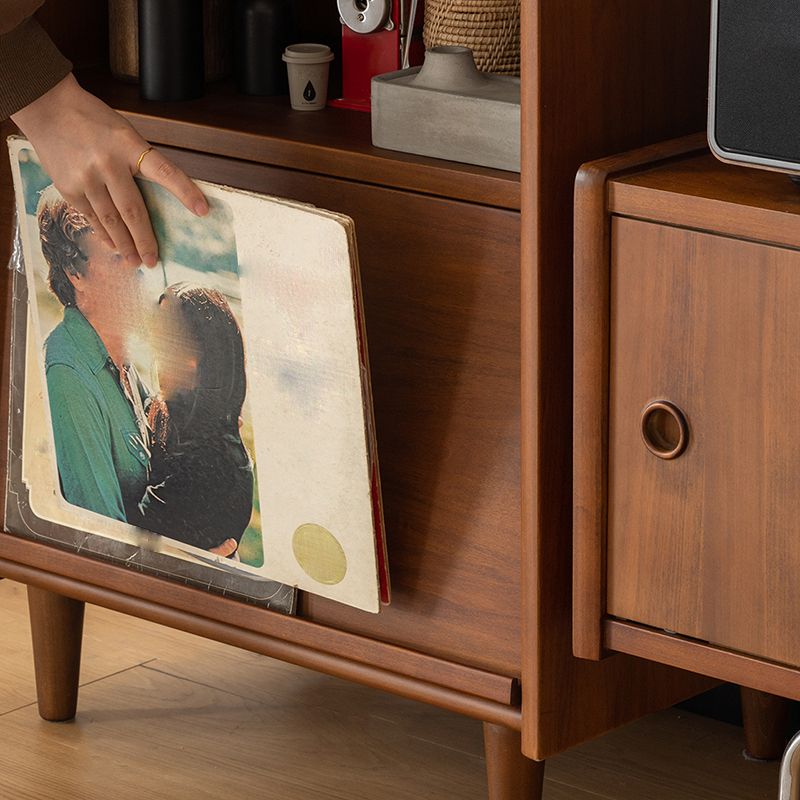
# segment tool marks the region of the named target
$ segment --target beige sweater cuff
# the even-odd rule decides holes
[[[60,52],[44,30],[34,18],[28,18],[16,28],[0,37],[0,120],[6,119],[35,100],[63,79],[72,70],[72,64]]]

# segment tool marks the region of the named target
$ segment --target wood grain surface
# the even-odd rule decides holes
[[[520,732],[489,723],[484,723],[483,727],[487,770],[488,800],[508,800],[512,798],[523,800],[541,800],[542,796],[545,772],[545,763],[530,760],[522,755],[521,750]]]
[[[577,167],[586,160],[701,128],[704,115],[708,8],[694,0],[528,0],[523,5],[524,182],[521,323],[518,249],[520,186],[514,175],[372,149],[366,116],[336,112],[299,116],[267,103],[249,104],[225,92],[179,108],[143,105],[131,88],[108,83],[102,72],[85,83],[120,108],[156,143],[219,154],[220,180],[312,199],[356,216],[360,246],[371,254],[363,282],[383,467],[395,464],[386,481],[391,567],[400,580],[392,613],[371,619],[315,601],[303,609],[313,620],[367,634],[358,651],[363,655],[385,642],[412,642],[425,653],[498,673],[497,677],[523,677],[525,754],[540,759],[621,723],[701,690],[708,682],[659,666],[616,657],[598,665],[572,658],[570,597],[571,439],[571,271],[572,185]],[[195,630],[205,631],[203,614],[230,612],[202,599],[190,617]],[[128,573],[123,581],[133,610],[144,587]],[[519,569],[520,501],[522,506],[522,642],[520,638]],[[330,644],[342,632],[320,625],[314,634]],[[152,599],[173,603],[177,588],[161,587]],[[292,620],[293,633],[311,622]],[[201,157],[185,155],[187,167]]]
[[[31,626],[39,715],[47,721],[65,721],[75,717],[77,706],[85,604],[80,601],[46,591],[31,585],[28,589],[29,616]]]
[[[792,298],[800,296],[800,252],[634,220],[615,218],[612,229],[612,264],[609,450],[608,613],[774,661],[800,666],[800,632],[796,623],[800,597],[796,575],[800,562],[797,521],[800,516],[800,452],[795,441],[797,397],[800,393],[800,321]],[[643,446],[639,417],[645,404],[660,397],[681,407],[690,425],[690,443],[685,453],[672,462],[656,458]]]
[[[356,221],[364,291],[394,593],[393,605],[376,616],[311,599],[305,613],[314,620],[503,675],[508,703],[510,679],[519,676],[518,547],[518,308],[515,301],[518,278],[518,216],[511,212],[370,187],[187,153],[169,152],[194,176],[295,198],[351,214]],[[488,687],[473,690],[497,698],[497,691]],[[425,234],[421,236],[418,219],[426,219]],[[138,576],[126,574],[133,588]],[[214,597],[195,608],[213,605]]]
[[[311,203],[350,215],[356,225],[393,591],[392,604],[375,616],[306,594],[302,613],[315,621],[514,677],[519,677],[519,568],[518,564],[519,444],[518,214],[510,212],[188,153],[169,150],[169,154],[193,176]]]
[[[747,757],[764,760],[780,760],[784,753],[789,740],[792,703],[785,698],[743,687],[740,691]]]
[[[800,193],[789,177],[783,174],[724,164],[706,152],[691,158],[675,160],[663,165],[654,165],[652,170],[641,170],[610,182],[608,189],[608,205],[611,212],[678,226],[710,231],[738,238],[777,244],[796,249],[800,246]]]
[[[523,747],[527,754],[540,759],[628,720],[701,690],[708,682],[652,665],[617,657],[598,663],[573,659],[571,622],[572,284],[573,188],[578,167],[586,161],[704,129],[706,101],[708,36],[708,5],[694,0],[531,0],[523,4],[522,84],[523,88],[522,258],[522,435]]]
[[[608,233],[586,246],[587,260],[577,261],[576,302],[608,310],[581,324],[579,356],[585,359],[583,376],[576,384],[576,414],[596,413],[603,403],[604,364],[610,364],[611,415],[598,426],[609,425],[608,613],[618,618],[605,620],[603,644],[607,648],[686,668],[776,695],[800,698],[796,627],[796,593],[792,573],[800,557],[792,536],[798,509],[792,429],[798,371],[794,306],[800,237],[800,194],[786,176],[722,164],[705,153],[676,157],[688,140],[649,152],[632,153],[590,164],[583,171],[594,184],[595,204],[607,196]],[[685,453],[672,462],[656,458],[646,449],[641,430],[641,410],[654,399],[676,402],[689,422],[690,443]],[[577,477],[581,474],[588,533],[604,522],[596,504],[605,490],[605,474],[592,482],[587,450],[602,448],[597,434],[575,444]],[[590,566],[584,578],[588,595],[596,578],[598,536],[594,535],[575,567]],[[574,610],[594,635],[599,597]],[[610,353],[603,361],[591,356],[603,324],[610,332]],[[598,175],[611,175],[606,191]],[[761,697],[752,705],[756,712],[765,706]]]
[[[573,477],[573,651],[578,657],[597,660],[603,655],[602,629],[606,600],[606,561],[609,333],[610,261],[611,234],[608,206],[608,179],[646,165],[649,170],[656,164],[706,147],[706,134],[698,134],[589,163],[581,168],[576,179],[574,241],[574,311]]]
[[[490,673],[470,674],[470,668],[448,662],[425,663],[430,658],[399,648],[260,609],[255,620],[237,612],[248,607],[239,602],[215,602],[207,593],[144,575],[132,583],[142,596],[150,587],[152,600],[131,594],[131,582],[123,568],[88,561],[83,556],[57,552],[54,548],[5,536],[0,539],[3,551],[10,559],[0,558],[0,575],[62,595],[136,616],[247,650],[371,686],[514,729],[521,728],[519,707],[487,698],[482,694],[490,687],[501,688],[503,679]],[[394,656],[396,660],[388,667],[376,665]],[[22,562],[38,560],[45,566],[40,568]],[[477,692],[471,692],[458,678],[459,674]],[[112,588],[116,581],[128,591],[119,591]],[[82,577],[69,578],[70,568]],[[507,697],[513,684],[506,678]],[[457,683],[449,683],[447,677],[456,677]],[[407,669],[413,662],[417,671]]]
[[[793,666],[772,662],[743,653],[726,650],[703,641],[695,640],[666,631],[648,627],[629,621],[607,618],[604,624],[604,644],[609,649],[685,669],[691,669],[727,682],[737,684],[778,696],[800,701],[800,672]]]

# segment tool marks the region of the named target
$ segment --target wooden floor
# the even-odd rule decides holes
[[[23,800],[178,800],[280,798],[294,800],[485,800],[481,728],[480,723],[94,607],[88,608],[78,720],[71,723],[44,723],[36,714],[25,588],[8,580],[0,583],[0,798]],[[547,762],[545,800],[701,800],[777,799],[777,766],[752,763],[741,758],[741,729],[672,710],[635,723]]]

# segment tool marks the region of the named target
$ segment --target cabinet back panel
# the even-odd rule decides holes
[[[612,226],[609,447],[608,613],[778,661],[800,665],[800,582],[800,438],[798,434],[798,401],[800,397],[800,252],[617,217]],[[687,451],[671,461],[658,458],[645,447],[641,430],[642,409],[654,400],[669,400],[683,411],[690,427]]]
[[[313,620],[514,677],[519,676],[520,642],[519,548],[519,213],[164,148],[192,176],[303,201],[350,215],[356,223],[385,510],[393,603],[375,616],[309,595],[303,597],[302,612]]]

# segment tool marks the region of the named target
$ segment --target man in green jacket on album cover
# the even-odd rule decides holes
[[[61,491],[68,502],[118,520],[132,519],[147,484],[149,460],[148,437],[145,407],[149,398],[127,356],[127,341],[142,322],[141,269],[125,263],[120,254],[103,242],[80,212],[70,207],[52,185],[42,192],[37,210],[42,251],[48,266],[48,285],[64,307],[62,319],[45,341],[45,372]]]

